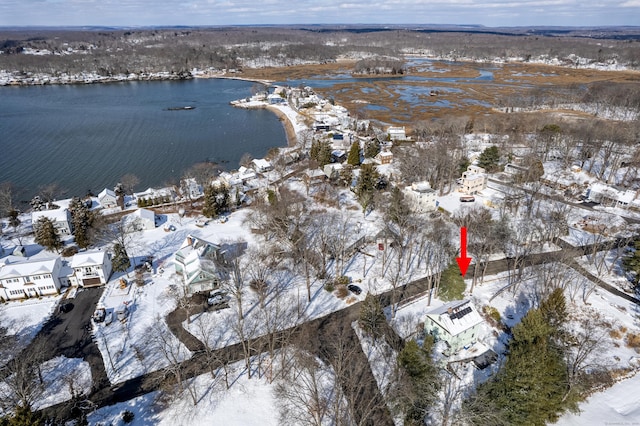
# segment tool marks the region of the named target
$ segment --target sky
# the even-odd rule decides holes
[[[258,1],[234,0],[0,0],[0,26],[123,26],[218,25],[309,24],[469,24],[490,26],[583,26],[640,25],[640,0],[375,0],[361,1],[315,0],[264,0]]]

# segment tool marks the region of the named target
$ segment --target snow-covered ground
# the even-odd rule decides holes
[[[54,311],[62,295],[44,296],[38,299],[32,299],[10,302],[0,305],[0,319],[2,326],[7,327],[8,334],[13,335],[18,335],[22,344],[28,344],[38,332]]]
[[[640,374],[636,374],[632,377],[617,383],[607,390],[595,394],[579,405],[580,414],[568,413],[562,416],[555,424],[559,426],[607,425],[635,425],[640,424],[640,393],[637,391],[640,386]]]
[[[229,366],[229,382],[231,386],[228,390],[222,372],[214,379],[207,373],[190,380],[187,384],[192,388],[198,404],[194,405],[191,394],[187,391],[174,396],[155,392],[115,405],[104,407],[89,415],[89,424],[96,425],[122,424],[122,413],[127,409],[135,415],[131,425],[148,426],[146,425],[171,426],[175,425],[206,426],[213,424],[229,426],[263,425],[267,426],[279,424],[274,391],[275,384],[270,384],[265,376],[248,378],[241,362]]]

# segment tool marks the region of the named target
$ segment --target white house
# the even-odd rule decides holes
[[[444,341],[447,346],[446,354],[453,354],[477,341],[482,330],[483,319],[479,314],[470,300],[462,300],[447,303],[439,307],[426,312],[426,316],[424,322],[425,332],[432,335],[436,341]]]
[[[273,169],[272,165],[268,160],[262,159],[253,159],[251,163],[254,165],[255,170],[259,173],[264,173],[269,171]]]
[[[410,186],[406,187],[403,192],[408,205],[412,212],[419,213],[423,213],[435,211],[437,207],[436,192],[435,190],[431,188],[428,181],[414,183]]]
[[[61,208],[59,209],[39,211],[32,212],[32,223],[34,230],[36,230],[38,221],[41,217],[46,217],[51,220],[55,228],[59,235],[68,235],[72,234],[72,225],[70,212],[65,208]]]
[[[329,163],[324,166],[323,171],[327,178],[331,179],[335,179],[339,177],[342,170],[344,166],[340,163]]]
[[[151,210],[140,208],[135,211],[127,216],[128,220],[134,221],[136,230],[151,230],[155,229],[155,213]]]
[[[476,194],[486,188],[487,178],[485,171],[486,170],[481,167],[470,165],[467,169],[462,175],[460,191],[466,194],[471,195]]]
[[[59,278],[62,262],[59,257],[46,259],[13,261],[5,260],[0,268],[0,296],[7,300],[19,299],[29,297],[36,297],[44,295],[50,295],[59,294],[61,286],[61,282]]]
[[[619,189],[615,187],[597,182],[593,182],[590,186],[587,193],[590,200],[610,206],[624,208],[628,207],[637,197],[637,191],[626,189]]]
[[[101,206],[106,209],[111,208],[117,207],[117,197],[114,191],[106,188],[98,194],[98,200]]]
[[[389,137],[391,141],[402,141],[407,140],[405,127],[396,127],[392,126],[390,127],[389,127],[387,132]]]
[[[72,259],[69,265],[73,271],[72,275],[69,278],[71,285],[86,287],[91,287],[106,284],[110,277],[112,272],[112,266],[111,259],[107,253],[103,251],[88,251],[75,254]]]

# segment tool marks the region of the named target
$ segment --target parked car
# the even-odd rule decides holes
[[[74,307],[73,303],[66,302],[66,303],[61,304],[59,308],[60,313],[66,313],[70,312],[73,308]]]
[[[208,296],[207,302],[208,306],[216,306],[227,303],[229,301],[229,297],[223,293],[219,292],[216,293],[212,293],[209,298]]]
[[[350,284],[347,286],[348,290],[357,295],[360,295],[362,291],[361,288],[356,285],[352,284]]]

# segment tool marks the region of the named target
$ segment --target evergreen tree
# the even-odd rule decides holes
[[[635,239],[632,245],[633,249],[629,251],[623,259],[622,264],[624,270],[629,274],[633,275],[633,281],[637,289],[640,284],[640,239]]]
[[[331,162],[331,144],[327,141],[321,141],[319,149],[318,158],[319,167],[323,167]]]
[[[374,338],[381,337],[383,333],[383,326],[386,322],[386,318],[385,316],[378,298],[369,293],[366,297],[361,307],[359,317],[359,325],[365,332]]]
[[[44,217],[39,218],[35,227],[35,242],[40,245],[51,251],[54,250],[58,251],[62,248],[63,244],[56,230],[52,221],[48,218],[43,216]]]
[[[117,243],[113,247],[113,255],[112,264],[113,270],[120,272],[126,272],[131,265],[130,259],[125,248],[121,244]]]
[[[366,210],[371,204],[373,200],[373,195],[377,187],[380,180],[380,176],[376,168],[373,164],[365,164],[360,168],[360,172],[355,191],[364,210]]]
[[[517,326],[513,327],[513,338],[509,346],[509,354],[505,363],[495,378],[479,386],[478,391],[481,400],[492,400],[500,409],[503,417],[510,425],[543,425],[556,420],[561,412],[567,408],[575,408],[573,399],[569,397],[567,371],[561,350],[554,342],[553,336],[558,334],[559,330],[549,322],[547,318],[562,317],[563,299],[556,293],[551,300],[543,303],[546,314],[540,309],[531,309]],[[554,307],[560,310],[552,313]]]
[[[360,165],[360,149],[359,144],[357,141],[353,143],[352,142],[350,150],[348,155],[347,162],[349,165],[356,166]]]
[[[87,248],[92,243],[90,229],[95,221],[95,213],[91,212],[85,203],[81,201],[78,197],[74,197],[69,204],[69,210],[71,214],[74,235],[76,244],[81,248]]]
[[[13,426],[39,426],[45,423],[42,415],[37,412],[35,412],[28,406],[24,406],[20,405],[15,408],[15,412],[11,415],[0,419],[0,425]]]
[[[204,192],[204,200],[203,215],[207,217],[212,218],[226,211],[229,209],[230,197],[229,189],[223,185],[206,185]]]
[[[391,191],[391,196],[386,213],[386,219],[390,222],[397,224],[404,224],[411,213],[411,211],[409,207],[405,201],[404,196],[402,192],[399,187],[394,187]]]
[[[353,179],[353,168],[354,167],[349,164],[344,164],[342,169],[340,171],[340,182],[346,187],[350,187],[352,183]]]
[[[380,151],[380,144],[378,140],[377,139],[373,139],[366,142],[364,150],[364,157],[367,158],[374,158]]]
[[[478,165],[483,168],[489,173],[493,173],[499,171],[499,165],[500,155],[499,150],[497,146],[492,146],[485,149],[480,155],[478,159]]]
[[[398,365],[404,373],[404,379],[401,384],[402,388],[399,393],[400,405],[405,413],[405,425],[423,425],[425,417],[436,398],[440,385],[437,369],[432,359],[431,354],[433,347],[433,339],[428,335],[421,348],[415,340],[409,340],[399,354],[397,359]]]

